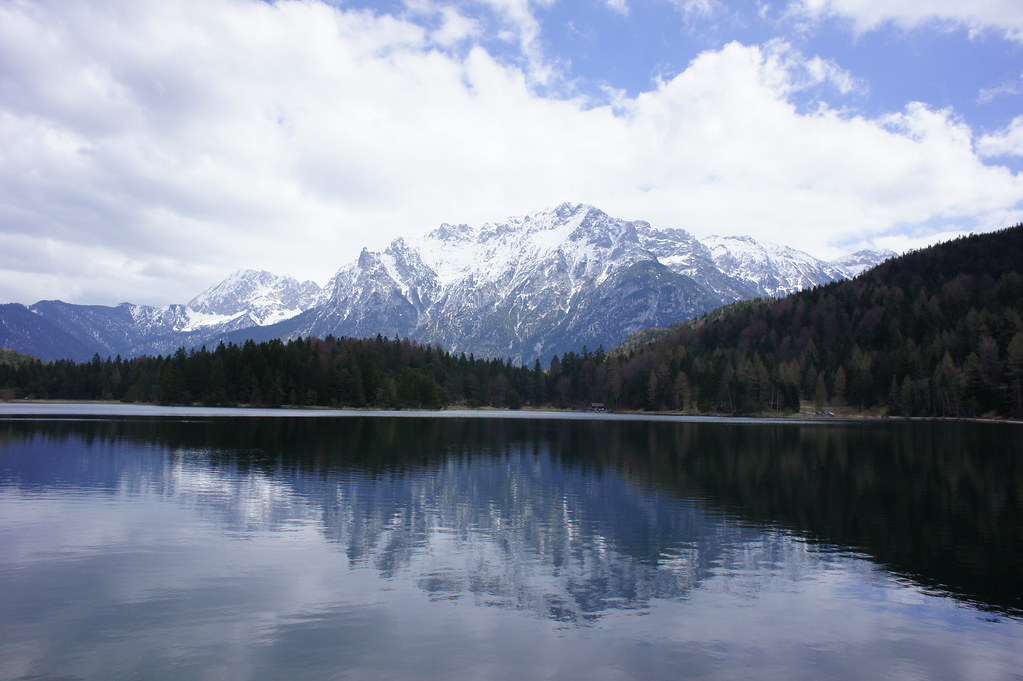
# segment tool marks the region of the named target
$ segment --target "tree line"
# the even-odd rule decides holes
[[[591,406],[587,400],[600,401],[608,382],[604,378],[611,362],[603,349],[555,356],[546,369],[536,360],[532,367],[515,365],[509,360],[479,358],[406,339],[378,337],[367,339],[335,337],[220,344],[214,349],[180,349],[168,356],[104,359],[97,355],[88,362],[61,360],[45,363],[22,354],[18,360],[0,358],[0,399],[46,399],[99,400],[176,405],[195,404],[210,406],[311,406],[385,409],[467,407],[519,408],[532,405],[571,408]]]
[[[0,366],[0,388],[6,389],[8,397],[77,399],[176,404],[279,406],[308,406],[396,408],[439,408],[451,405],[521,407],[523,396],[535,393],[533,372],[505,361],[453,355],[434,346],[378,336],[374,339],[315,338],[220,344],[214,349],[180,349],[168,356],[102,359],[97,354],[90,362],[78,363],[66,359],[45,364],[38,361]]]

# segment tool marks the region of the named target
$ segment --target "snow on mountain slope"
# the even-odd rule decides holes
[[[552,209],[511,219],[505,223],[489,223],[477,228],[443,226],[415,244],[436,272],[443,273],[437,278],[443,289],[437,306],[428,311],[422,332],[454,349],[466,348],[499,356],[524,357],[547,353],[552,342],[563,346],[566,321],[579,314],[581,301],[603,285],[615,270],[642,260],[656,260],[638,244],[635,227],[588,206],[564,204]]]
[[[682,229],[672,228],[656,230],[644,223],[645,228],[642,232],[643,245],[662,263],[678,274],[688,276],[704,284],[724,300],[735,300],[754,297],[759,294],[757,288],[749,281],[741,277],[726,273],[719,269],[709,248],[695,237]]]
[[[767,242],[759,242],[748,236],[710,236],[701,240],[709,249],[715,264],[724,273],[753,284],[758,290],[757,296],[779,297],[813,286],[846,278],[845,272],[837,266],[790,247]]]
[[[160,307],[123,303],[122,305],[130,314],[136,327],[145,332],[173,330],[181,330],[189,325],[189,313],[185,306],[177,304]]]
[[[628,223],[613,220],[603,213],[589,206],[563,204],[555,208],[509,219],[507,223],[487,223],[478,228],[444,225],[411,245],[421,253],[424,262],[436,272],[438,285],[446,288],[469,281],[478,286],[494,285],[504,294],[516,288],[538,270],[543,270],[552,260],[563,260],[570,279],[576,284],[585,281],[598,283],[607,276],[606,266],[612,262],[609,251],[618,243],[629,238]],[[634,254],[649,258],[649,254]]]
[[[616,266],[638,260],[652,260],[653,256],[639,246],[633,224],[614,219],[589,206],[564,204],[555,208],[524,216],[512,218],[506,223],[488,223],[475,230],[461,228],[455,235],[441,227],[414,244],[439,275],[438,281],[449,293],[453,288],[470,286],[478,290],[488,290],[494,295],[507,296],[538,279],[562,286],[562,293],[571,297],[587,287],[601,284]]]
[[[323,303],[302,316],[303,324],[298,329],[297,335],[314,335],[322,337],[326,335],[367,337],[379,334],[406,336],[415,328],[422,306],[411,302],[419,298],[414,276],[409,272],[399,273],[403,259],[392,254],[373,253],[364,248],[357,260],[341,268],[327,285],[328,295]]]
[[[831,261],[831,263],[842,270],[848,278],[852,278],[888,259],[899,255],[892,250],[878,250],[864,249],[851,254],[842,258]]]
[[[253,324],[261,326],[283,321],[319,304],[324,296],[322,289],[313,281],[300,282],[293,277],[276,275],[270,272],[247,269],[234,272],[223,281],[201,293],[187,304],[188,320],[184,328],[188,330],[226,323],[246,314]]]

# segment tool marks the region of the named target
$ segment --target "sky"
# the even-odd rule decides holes
[[[742,234],[789,245],[828,259],[868,246],[904,252],[964,233],[989,231],[1023,222],[1023,3],[1015,0],[414,0],[330,2],[317,0],[0,0],[0,303],[56,299],[82,304],[183,303],[240,268],[264,269],[323,284],[365,247],[380,251],[398,236],[413,240],[444,223],[480,225],[570,202],[590,203],[615,217],[686,229],[696,236]]]

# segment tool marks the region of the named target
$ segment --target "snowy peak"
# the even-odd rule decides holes
[[[158,329],[181,330],[189,326],[189,311],[185,306],[177,304],[160,307],[124,303],[117,307],[125,309],[131,316],[135,325],[142,329]]]
[[[384,252],[382,261],[392,279],[399,284],[402,294],[419,309],[424,309],[434,302],[441,289],[437,273],[425,263],[419,249],[409,246],[402,237],[393,241]]]
[[[465,224],[453,225],[447,223],[443,223],[438,227],[427,235],[430,238],[435,240],[454,243],[468,241],[474,238],[476,230]]]
[[[896,252],[889,250],[880,250],[864,249],[839,259],[831,261],[833,265],[839,268],[845,273],[847,277],[852,278],[890,258],[898,256]]]
[[[263,326],[287,319],[315,306],[321,302],[323,295],[321,288],[313,281],[300,282],[293,277],[276,275],[270,272],[247,269],[235,272],[219,283],[196,296],[186,305],[193,318],[193,326],[202,326],[217,323],[247,315],[255,325]]]
[[[768,242],[759,242],[748,236],[710,236],[701,240],[708,248],[715,264],[725,274],[748,282],[758,288],[758,295],[769,297],[784,296],[802,289],[845,278],[845,272],[836,266],[797,249]]]
[[[502,223],[487,223],[476,229],[463,225],[456,227],[444,224],[411,246],[421,253],[424,264],[434,271],[440,284],[446,287],[463,280],[468,281],[512,284],[529,272],[557,265],[576,276],[603,275],[612,259],[653,257],[642,252],[637,233],[637,225],[648,227],[645,223],[631,223],[616,219],[589,205],[565,203],[553,208],[511,218]]]

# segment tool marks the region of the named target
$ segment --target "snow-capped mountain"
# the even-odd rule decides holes
[[[831,264],[839,268],[849,279],[857,276],[863,272],[886,260],[897,256],[898,254],[890,250],[880,250],[864,249],[851,254],[842,258],[831,261]]]
[[[748,236],[711,236],[703,239],[703,243],[709,248],[715,265],[724,273],[750,283],[759,290],[760,294],[769,297],[779,297],[819,284],[844,278],[846,274],[840,267],[818,259],[806,253],[790,247],[766,242],[759,242]]]
[[[639,330],[697,316],[734,300],[780,295],[847,276],[841,268],[790,247],[758,243],[747,237],[724,237],[701,241],[682,229],[655,229],[647,222],[616,219],[589,205],[563,204],[552,209],[479,226],[444,224],[417,241],[396,240],[380,254],[364,250],[356,261],[342,267],[328,285],[326,303],[285,323],[264,328],[259,337],[393,334],[438,343],[448,350],[525,361],[601,345],[608,348]]]
[[[279,276],[267,271],[247,270],[238,270],[220,283],[199,294],[186,305],[192,328],[226,322],[245,315],[250,321],[250,325],[264,326],[288,319],[322,302],[324,291],[313,281],[300,282],[291,276]]]
[[[56,301],[41,301],[28,307],[7,305],[0,313],[0,345],[13,347],[45,359],[68,358],[85,361],[97,353],[102,356],[152,354],[167,354],[179,347],[197,347],[214,343],[232,332],[279,323],[319,304],[324,300],[325,291],[312,281],[300,282],[293,278],[255,270],[240,270],[197,296],[185,305],[154,306],[125,303],[113,307],[77,305]]]
[[[847,265],[829,263],[789,247],[757,242],[748,237],[711,237],[701,241],[682,229],[655,229],[648,222],[616,219],[592,206],[566,203],[551,209],[480,226],[443,224],[418,240],[395,239],[382,253],[364,249],[356,260],[341,267],[326,287],[264,272],[242,269],[186,304],[163,307],[124,304],[115,308],[70,305],[56,301],[35,304],[30,310],[55,325],[81,348],[76,355],[168,353],[181,346],[213,345],[219,341],[317,336],[405,336],[440,345],[451,351],[528,362],[588,346],[609,348],[637,331],[697,316],[734,300],[780,295],[844,277],[871,264],[868,252],[854,255]],[[21,332],[18,349],[31,353]]]
[[[581,345],[610,347],[637,330],[700,314],[721,304],[718,289],[735,290],[734,282],[715,282],[713,267],[699,256],[662,263],[655,250],[669,240],[676,252],[684,252],[689,235],[681,231],[663,241],[647,222],[618,220],[590,206],[564,204],[553,209],[472,230],[459,228],[453,238],[451,229],[436,229],[418,244],[425,261],[438,271],[442,291],[437,309],[425,311],[424,333],[454,349],[524,360],[581,349]]]

